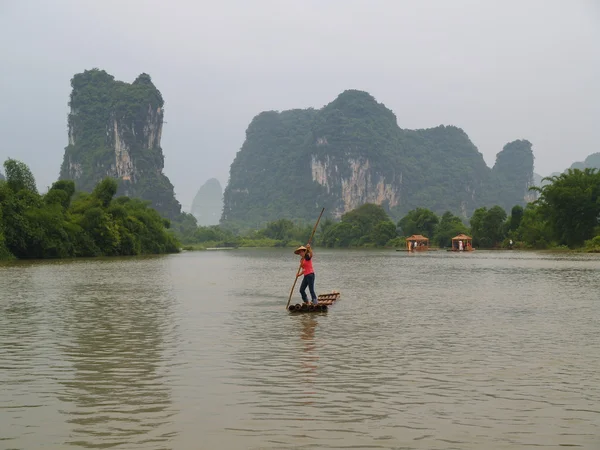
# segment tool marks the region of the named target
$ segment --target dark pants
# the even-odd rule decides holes
[[[304,276],[300,288],[300,292],[302,299],[305,303],[308,303],[308,299],[305,291],[308,286],[310,292],[313,303],[318,303],[317,296],[314,289],[315,275],[316,274],[312,273]]]

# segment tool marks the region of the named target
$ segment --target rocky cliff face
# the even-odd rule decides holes
[[[395,115],[366,92],[356,91],[347,91],[317,113],[313,120],[302,152],[308,153],[306,159],[310,161],[311,179],[327,192],[329,207],[334,216],[339,218],[342,214],[366,203],[386,204],[390,208],[400,205],[402,179],[406,166],[400,164],[394,149],[399,145]]]
[[[143,73],[131,84],[118,81],[104,71],[93,69],[74,76],[71,82],[72,90],[69,104],[71,109],[68,119],[68,141],[61,168],[60,179],[73,179],[78,190],[91,191],[98,181],[108,176],[119,180],[119,194],[148,200],[164,217],[173,218],[180,213],[181,207],[175,198],[172,184],[163,173],[164,157],[160,146],[164,113],[162,96],[153,84],[149,75]]]
[[[462,129],[450,125],[422,130],[405,130],[398,127],[395,114],[364,91],[346,91],[322,109],[295,110],[280,112],[264,112],[255,117],[247,130],[246,139],[231,166],[229,183],[224,192],[223,224],[241,224],[256,227],[280,218],[301,219],[317,216],[321,207],[325,207],[330,215],[337,217],[365,203],[375,203],[383,206],[396,218],[417,207],[428,208],[439,214],[449,211],[467,218],[478,206],[492,206],[491,201],[496,201],[488,193],[498,188],[498,180],[516,182],[520,187],[519,194],[505,189],[505,202],[511,206],[525,202],[525,188],[533,171],[533,159],[527,160],[532,147],[512,146],[498,157],[500,162],[494,170],[488,168],[481,154]],[[521,159],[518,174],[511,178],[506,175],[516,154]]]
[[[327,155],[324,161],[316,159],[315,155],[311,155],[311,169],[313,181],[326,188],[328,194],[335,193],[339,194],[339,202],[334,215],[340,216],[345,212],[349,211],[365,203],[374,203],[380,205],[385,202],[391,207],[398,206],[400,195],[398,187],[401,183],[402,173],[399,181],[394,178],[387,180],[384,175],[373,172],[368,158],[349,158],[343,161],[334,161]],[[336,176],[340,166],[346,167],[347,176]]]
[[[217,225],[220,219],[223,205],[223,199],[222,201],[223,191],[221,185],[217,179],[211,178],[199,189],[193,201],[191,213],[196,219],[199,226],[206,226]]]

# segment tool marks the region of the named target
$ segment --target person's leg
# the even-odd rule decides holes
[[[308,281],[308,285],[312,300],[313,303],[316,304],[318,303],[318,298],[315,292],[314,285],[315,279],[315,275],[314,273],[307,275]]]
[[[301,296],[304,303],[308,303],[308,299],[305,290],[306,292],[306,289],[309,284],[307,278],[307,276],[304,276],[302,282],[301,281],[300,292]]]

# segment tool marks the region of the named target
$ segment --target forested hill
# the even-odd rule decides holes
[[[165,217],[172,219],[179,215],[182,205],[175,199],[173,185],[163,172],[164,158],[161,146],[161,140],[164,112],[162,95],[154,85],[149,75],[141,73],[132,84],[115,80],[113,76],[102,70],[92,69],[75,75],[71,80],[70,111],[68,118],[68,145],[65,150],[60,176],[60,180],[74,180],[77,190],[92,191],[98,182],[106,177],[115,178],[118,182],[118,194],[149,200],[154,208]]]
[[[0,180],[5,180],[5,179],[4,175],[0,172]]]
[[[223,200],[222,202],[223,191],[220,182],[215,178],[211,178],[202,185],[194,198],[191,209],[191,213],[196,219],[199,226],[207,226],[218,225],[222,210]]]
[[[535,200],[535,194],[527,189],[535,185],[533,169],[534,163],[534,157],[532,149],[532,144],[526,140],[516,140],[505,145],[502,151],[497,154],[496,161],[492,171],[492,178],[490,181],[490,188],[486,193],[487,205],[500,205],[505,211],[509,211],[512,207],[518,204],[523,206],[526,201],[531,201]]]
[[[407,130],[399,127],[394,113],[366,92],[348,89],[322,109],[315,109],[262,112],[253,119],[246,132],[246,139],[230,167],[230,180],[224,192],[222,224],[239,227],[256,227],[280,218],[312,220],[324,206],[330,215],[337,217],[365,203],[375,203],[381,205],[397,218],[416,207],[428,208],[439,214],[448,210],[466,218],[478,207],[498,204],[506,208],[526,203],[529,187],[533,181],[533,155],[529,141],[517,141],[507,144],[498,155],[493,170],[487,166],[481,154],[462,129],[452,126],[439,126],[431,129]]]
[[[580,162],[575,162],[571,165],[570,169],[578,169],[582,170],[586,168],[600,168],[600,152],[594,153],[589,155],[584,161]]]
[[[593,168],[600,169],[600,152],[596,152],[591,154],[586,157],[584,161],[577,161],[571,164],[570,169],[576,169],[583,170],[586,168]],[[567,168],[562,172],[553,172],[548,175],[542,176],[534,173],[534,186],[543,186],[549,183],[549,178],[563,174],[567,174],[568,170]]]

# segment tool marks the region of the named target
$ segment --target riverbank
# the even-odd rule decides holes
[[[295,248],[301,244],[297,243],[284,245],[262,245],[259,243],[246,243],[239,245],[220,245],[219,243],[211,242],[210,245],[196,244],[185,245],[181,247],[180,251],[214,251],[218,250],[251,249],[286,248]],[[561,253],[600,253],[600,248],[588,249],[584,247],[573,249],[561,247],[543,249],[527,248],[474,248],[473,251],[478,251],[511,252],[509,251],[522,252]],[[351,249],[353,250],[362,249],[366,250],[371,249],[377,249],[401,252],[409,252],[405,247],[382,247],[362,246],[360,247],[338,247],[335,249]],[[449,247],[431,247],[426,251],[451,251]],[[317,245],[315,248],[319,248]]]

